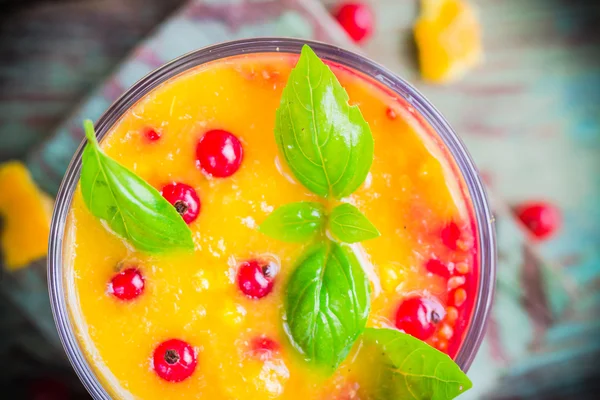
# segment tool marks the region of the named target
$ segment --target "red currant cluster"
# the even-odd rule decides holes
[[[243,148],[238,138],[229,132],[222,130],[211,130],[203,135],[196,146],[196,164],[203,172],[212,177],[223,178],[233,175],[240,167],[243,156]],[[173,338],[165,341],[158,345],[154,351],[152,359],[153,369],[160,378],[170,382],[180,382],[191,376],[197,366],[197,352],[190,344],[182,340]],[[278,268],[272,262],[260,260],[249,260],[239,264],[237,280],[239,289],[249,298],[259,299],[267,295],[272,291]],[[174,182],[163,187],[161,193],[166,200],[172,204],[188,225],[196,220],[201,210],[200,198],[194,188],[182,182]],[[107,293],[122,301],[132,301],[144,293],[145,281],[142,270],[139,266],[127,265],[114,275],[108,285]],[[254,339],[249,345],[251,354],[263,361],[279,351],[279,344],[267,337],[263,336]],[[161,139],[162,133],[152,128],[145,128],[142,135],[150,142],[155,142]]]

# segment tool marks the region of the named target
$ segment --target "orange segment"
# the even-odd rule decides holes
[[[0,216],[2,220],[2,226],[0,236],[0,243],[6,267],[13,270],[26,266],[31,262],[47,255],[48,240],[52,208],[52,200],[37,188],[25,166],[21,162],[13,161],[0,165]]]
[[[446,83],[457,80],[482,60],[481,29],[474,7],[465,0],[421,0],[421,14],[414,27],[414,33],[419,52],[419,59],[422,78],[428,82],[437,83]]]

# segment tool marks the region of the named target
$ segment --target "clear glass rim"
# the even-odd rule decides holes
[[[362,56],[332,45],[314,41],[285,38],[255,38],[226,42],[195,50],[176,59],[151,72],[137,82],[109,107],[96,123],[96,129],[99,139],[103,138],[124,113],[142,97],[165,81],[189,69],[208,62],[235,55],[272,52],[299,53],[303,44],[309,44],[319,56],[363,73],[378,81],[404,98],[430,125],[447,147],[465,181],[472,204],[477,225],[480,246],[478,291],[473,313],[467,332],[455,361],[464,371],[468,370],[483,339],[494,292],[496,268],[496,248],[494,224],[486,193],[474,163],[463,143],[437,109],[411,85],[382,66]],[[90,366],[77,339],[69,314],[64,288],[63,271],[63,241],[66,219],[81,170],[82,142],[71,160],[58,192],[52,217],[48,256],[48,282],[52,310],[62,344],[75,371],[93,399],[111,399]]]

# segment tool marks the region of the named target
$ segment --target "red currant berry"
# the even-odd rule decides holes
[[[198,143],[196,148],[197,164],[204,172],[215,177],[228,177],[235,173],[239,168],[241,164],[243,156],[243,150],[242,145],[238,138],[229,132],[222,130],[212,130],[204,134]]]
[[[145,137],[148,141],[153,142],[159,140],[161,136],[161,133],[153,128],[147,127],[148,128],[144,128],[143,133]]]
[[[397,113],[392,107],[388,107],[386,110],[386,114],[387,118],[391,120],[395,120],[397,117]]]
[[[450,274],[450,270],[448,266],[439,260],[435,259],[429,259],[425,265],[427,271],[444,278],[449,278]]]
[[[197,218],[200,211],[201,205],[200,200],[195,190],[191,186],[181,183],[172,183],[163,187],[161,193],[166,200],[174,206],[177,211],[182,217],[187,224],[189,224]]]
[[[435,331],[437,324],[445,317],[445,311],[441,304],[435,300],[429,298],[419,297],[411,297],[403,301],[398,308],[396,315],[396,327],[401,330],[421,340],[426,340],[432,336]]]
[[[547,202],[543,202],[530,202],[524,203],[516,207],[516,215],[529,230],[535,238],[542,240],[547,239],[554,235],[558,230],[561,224],[561,213],[557,207]]]
[[[455,222],[451,222],[443,228],[441,232],[442,243],[443,242],[445,246],[452,250],[456,250],[458,246],[458,242],[461,237],[461,232],[459,226]]]
[[[144,279],[139,269],[135,268],[128,268],[123,270],[114,276],[108,286],[108,293],[109,293],[122,300],[131,300],[139,296],[143,292],[145,284]]]
[[[253,339],[250,345],[253,355],[263,360],[271,358],[272,354],[279,352],[279,344],[272,339],[264,336],[262,336]]]
[[[372,33],[374,20],[372,12],[368,5],[360,2],[347,2],[342,4],[341,4],[334,14],[334,16],[341,26],[356,43],[360,43],[367,39]]]
[[[263,262],[256,260],[251,260],[241,264],[239,268],[237,277],[240,290],[248,297],[258,299],[268,295],[272,290],[274,282],[274,278],[276,273],[276,267],[273,263]]]
[[[171,339],[162,343],[154,350],[153,359],[153,367],[158,376],[163,379],[170,382],[180,382],[191,376],[195,369],[197,364],[196,356],[193,348],[187,343],[178,339]]]

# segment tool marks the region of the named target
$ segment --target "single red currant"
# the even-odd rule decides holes
[[[451,222],[443,228],[441,232],[441,236],[442,240],[445,246],[452,250],[457,250],[458,246],[458,242],[461,237],[461,230],[455,222]]]
[[[386,110],[386,114],[387,118],[391,120],[395,120],[397,117],[397,113],[392,107],[388,107]]]
[[[197,364],[195,352],[191,345],[179,339],[171,339],[162,343],[154,350],[153,359],[153,367],[158,376],[163,379],[170,382],[179,382],[184,380],[191,376],[195,369]]]
[[[425,265],[427,271],[440,276],[447,279],[450,275],[450,271],[449,266],[437,259],[429,259]]]
[[[145,137],[148,141],[153,142],[159,140],[161,137],[161,133],[153,128],[147,127],[143,129],[144,138]]]
[[[139,269],[132,267],[123,270],[114,276],[108,284],[108,292],[121,300],[131,300],[139,296],[143,292],[145,284],[144,279]]]
[[[238,138],[229,132],[222,130],[212,130],[204,134],[204,135],[197,144],[196,153],[198,167],[211,176],[223,178],[233,175],[239,168],[241,164],[243,156],[243,150],[242,145]]]
[[[177,211],[182,217],[187,224],[189,224],[197,218],[200,211],[201,205],[200,200],[195,190],[189,185],[181,183],[172,183],[163,187],[161,193],[166,200],[174,206]]]
[[[273,290],[274,280],[277,268],[273,263],[264,262],[257,260],[250,260],[241,264],[238,270],[237,280],[240,289],[247,297],[258,299],[267,295]]]
[[[334,14],[335,19],[339,22],[342,27],[356,43],[360,43],[367,39],[372,34],[374,20],[373,13],[367,4],[359,2],[345,2],[338,7]]]
[[[445,311],[441,304],[436,300],[430,298],[420,297],[412,297],[404,300],[400,305],[396,314],[396,327],[401,330],[421,340],[426,340],[432,336],[435,331],[437,324],[445,317]]]
[[[517,216],[528,229],[534,237],[540,240],[548,239],[557,232],[561,224],[561,214],[558,208],[552,204],[547,202],[539,201],[537,202],[528,202],[518,205],[515,211]]]
[[[250,344],[250,347],[253,355],[263,360],[271,358],[272,354],[277,353],[280,348],[278,343],[269,337],[262,336],[260,337],[254,338]]]

